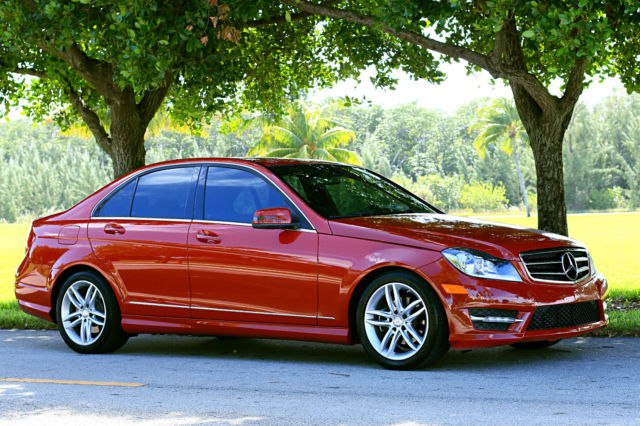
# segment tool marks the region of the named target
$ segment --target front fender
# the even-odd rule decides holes
[[[318,324],[323,325],[347,327],[349,323],[349,302],[358,285],[366,276],[382,268],[395,267],[415,271],[420,267],[435,261],[441,257],[440,252],[407,246],[340,236],[321,234],[319,240],[318,285]]]

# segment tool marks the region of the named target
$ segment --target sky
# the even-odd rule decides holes
[[[330,97],[337,97],[346,96],[360,98],[364,97],[374,104],[380,104],[391,106],[415,101],[419,105],[429,109],[438,109],[448,112],[453,112],[462,105],[467,103],[474,99],[486,97],[512,97],[511,90],[498,79],[492,86],[489,73],[485,71],[470,75],[466,75],[466,69],[463,63],[444,64],[441,68],[447,76],[446,80],[439,84],[432,84],[425,81],[412,81],[406,73],[399,71],[393,75],[399,80],[396,90],[386,90],[374,88],[369,79],[374,71],[370,69],[363,73],[360,84],[353,80],[342,82],[331,88],[316,91],[311,94],[312,101],[319,102]],[[621,82],[617,79],[608,79],[601,83],[595,81],[581,94],[580,101],[590,106],[594,105],[607,96],[613,94],[623,95],[626,93]],[[558,95],[560,83],[552,85],[553,94]]]

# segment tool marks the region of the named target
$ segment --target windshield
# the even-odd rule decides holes
[[[279,165],[267,167],[281,179],[294,191],[313,209],[322,216],[328,219],[408,213],[440,213],[439,211],[414,195],[388,180],[364,169],[338,164],[325,164],[316,163],[312,164]]]

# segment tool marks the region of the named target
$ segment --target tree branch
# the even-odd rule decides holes
[[[573,107],[577,102],[584,88],[584,76],[587,63],[586,58],[583,57],[577,60],[569,75],[564,94],[560,101],[563,110],[569,109],[573,112]]]
[[[445,55],[464,60],[470,63],[488,71],[492,74],[497,71],[488,57],[484,55],[463,47],[438,41],[414,32],[405,30],[397,31],[390,27],[377,21],[374,17],[362,14],[355,11],[341,9],[326,5],[316,4],[303,0],[280,0],[281,3],[300,9],[305,12],[312,14],[348,21],[365,26],[376,29],[405,41]]]
[[[60,51],[55,51],[55,54],[71,67],[99,93],[104,97],[107,103],[112,103],[115,99],[117,94],[120,90],[117,85],[113,83],[113,64],[102,62],[89,57],[80,49],[76,43],[73,43],[68,50]]]
[[[69,91],[69,98],[72,105],[81,116],[86,125],[88,126],[95,138],[97,143],[107,154],[111,156],[112,148],[111,139],[101,122],[99,117],[93,110],[88,107],[76,90],[74,90],[70,83],[67,82]]]
[[[168,72],[163,85],[154,89],[148,89],[144,94],[137,106],[142,124],[146,127],[154,116],[164,100],[171,86],[171,82],[172,76],[170,72]]]
[[[489,72],[493,78],[501,78],[521,86],[539,103],[541,108],[555,108],[556,98],[550,95],[542,83],[532,75],[527,72],[526,67],[515,68],[503,62],[500,52],[503,47],[504,42],[498,34],[494,50],[490,56],[484,55],[467,48],[453,44],[442,42],[414,32],[405,30],[397,31],[387,25],[381,23],[373,17],[351,10],[345,10],[326,5],[315,4],[305,0],[280,0],[281,3],[297,8],[305,12],[318,15],[347,21],[376,29],[410,43],[451,57],[464,60]],[[505,32],[511,29],[503,26]]]

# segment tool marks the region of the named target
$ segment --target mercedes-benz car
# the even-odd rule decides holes
[[[27,240],[26,255],[16,273],[15,293],[21,310],[57,324],[63,340],[72,349],[85,354],[118,350],[130,337],[140,333],[169,333],[292,339],[348,344],[361,343],[367,353],[382,366],[397,369],[419,368],[437,362],[449,348],[466,349],[508,344],[522,348],[541,347],[606,326],[605,304],[608,288],[606,279],[596,270],[586,247],[573,239],[537,230],[448,215],[389,180],[364,168],[329,162],[288,159],[211,159],[181,160],[150,165],[119,178],[66,211],[34,221]]]

